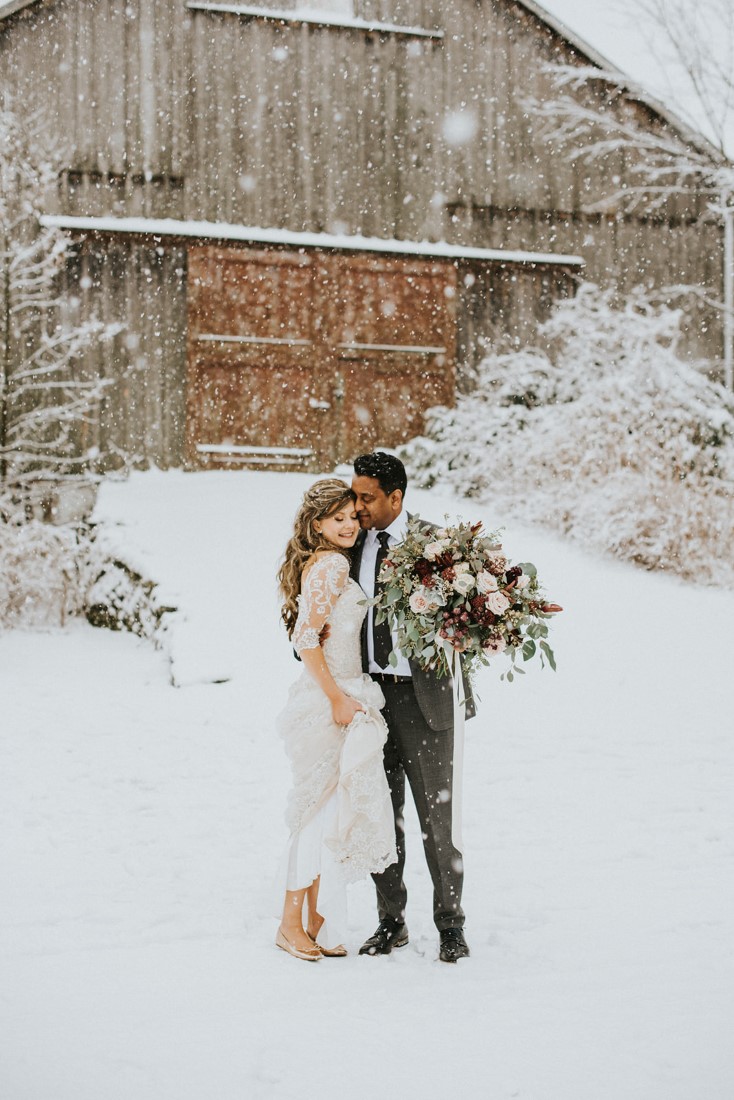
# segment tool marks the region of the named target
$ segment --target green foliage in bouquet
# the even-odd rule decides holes
[[[449,672],[451,648],[461,653],[464,667],[469,676],[493,657],[504,652],[511,660],[511,667],[501,675],[510,681],[523,670],[516,662],[520,655],[524,663],[536,656],[556,670],[554,654],[548,642],[548,617],[559,608],[547,603],[540,587],[535,566],[527,562],[512,566],[503,553],[496,533],[483,533],[481,523],[435,528],[412,516],[403,542],[391,549],[381,568],[378,593],[373,602],[377,624],[388,618],[397,635],[399,649],[409,658],[444,675]],[[393,651],[389,659],[394,668],[398,658]]]

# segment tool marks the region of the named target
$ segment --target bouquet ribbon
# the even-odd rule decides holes
[[[463,772],[465,725],[465,705],[463,680],[460,655],[448,641],[442,640],[452,678],[452,686],[454,729],[452,775],[452,844],[463,855],[462,817],[463,799]]]

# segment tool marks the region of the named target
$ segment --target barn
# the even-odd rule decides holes
[[[720,291],[721,229],[705,215],[705,201],[670,201],[651,216],[598,208],[630,169],[621,156],[591,167],[574,165],[545,136],[526,99],[551,94],[545,63],[600,64],[598,56],[532,0],[263,0],[258,5],[189,0],[12,0],[0,4],[0,96],[17,112],[38,112],[52,136],[63,139],[64,163],[43,220],[72,234],[76,246],[62,288],[81,316],[96,314],[124,326],[112,344],[90,350],[78,370],[110,380],[98,418],[83,427],[78,447],[101,454],[105,465],[324,469],[372,446],[394,446],[420,432],[427,407],[452,401],[487,342],[531,340],[555,298],[572,293],[579,276],[626,290],[644,280],[659,287],[688,282]],[[657,104],[638,102],[639,115],[650,128],[674,128],[689,141],[698,140]],[[718,355],[717,327],[704,319],[688,337],[695,355]]]

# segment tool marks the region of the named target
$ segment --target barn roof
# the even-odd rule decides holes
[[[4,0],[4,2],[0,2],[0,20],[4,19],[14,13],[38,1],[36,0]]]
[[[481,248],[437,242],[367,237],[359,235],[304,232],[228,223],[139,217],[43,215],[40,222],[46,226],[87,233],[126,234],[160,237],[181,237],[258,243],[308,249],[312,248],[342,251],[368,251],[391,254],[420,256],[428,258],[489,261],[525,265],[557,265],[567,267],[582,267],[585,261],[581,256],[516,250]]]
[[[566,41],[582,56],[601,69],[614,74],[624,82],[629,76],[560,19],[535,0],[513,0],[519,7],[523,8]],[[670,125],[688,142],[717,161],[721,161],[723,155],[707,138],[680,118],[677,114],[635,82],[629,79],[628,90],[633,97],[646,105]],[[41,1],[37,0],[0,0],[0,22],[12,15]],[[202,7],[236,10],[235,4],[202,3]],[[334,26],[340,23],[339,19],[329,18],[328,22]],[[355,20],[347,22],[352,26]],[[189,7],[197,6],[191,3]],[[268,9],[262,9],[266,14]]]

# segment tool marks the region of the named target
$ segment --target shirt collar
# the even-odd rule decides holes
[[[407,512],[403,509],[395,519],[390,526],[385,529],[390,539],[399,542],[403,541],[407,532],[407,527],[408,519]],[[379,532],[374,527],[368,531],[368,537],[371,543],[375,543]]]

